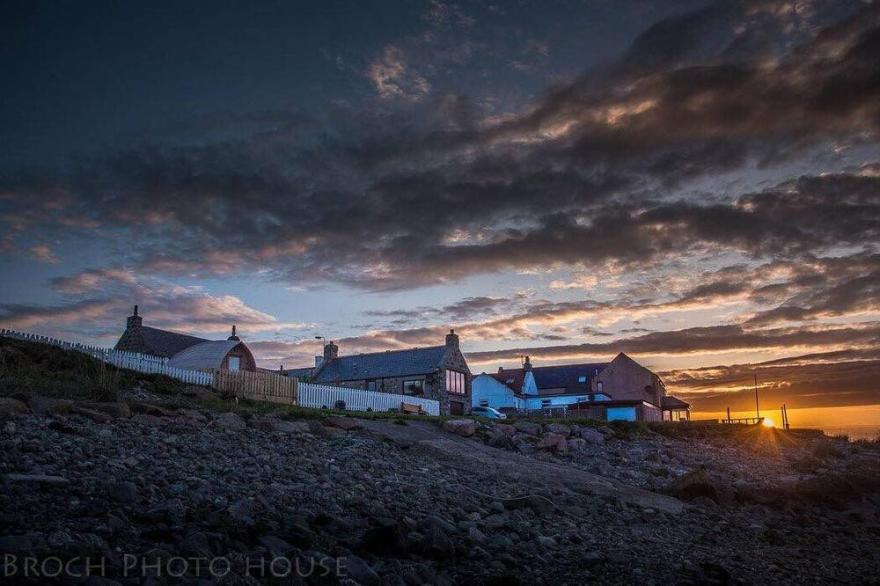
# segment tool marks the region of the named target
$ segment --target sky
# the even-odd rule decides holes
[[[319,335],[336,341],[342,354],[442,344],[447,330],[455,328],[474,374],[518,365],[525,354],[536,365],[606,361],[622,350],[662,375],[670,391],[704,410],[750,407],[755,374],[766,403],[805,407],[880,404],[880,3],[861,0],[722,1],[648,0],[293,2],[4,2],[0,8],[0,145],[0,327],[113,346],[136,303],[146,324],[213,338],[225,337],[234,322],[264,368],[307,366],[320,351]]]

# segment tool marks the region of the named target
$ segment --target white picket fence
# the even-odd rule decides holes
[[[168,365],[168,358],[159,357],[69,342],[55,338],[5,329],[0,329],[0,336],[47,344],[84,353],[120,368],[128,369],[143,373],[156,374],[162,374],[189,384],[208,386],[213,385],[213,377],[212,373],[172,367]]]
[[[244,396],[254,399],[281,402],[295,402],[300,406],[312,408],[334,408],[338,401],[344,401],[346,410],[359,411],[386,411],[400,408],[401,403],[420,406],[427,415],[439,415],[439,401],[404,395],[298,382],[286,377],[276,376],[280,380],[264,384],[259,382],[260,377],[265,377],[265,373],[226,373],[215,380],[215,373],[177,368],[167,365],[170,359],[131,352],[127,352],[70,342],[50,337],[0,328],[0,336],[47,344],[84,353],[120,368],[153,374],[162,374],[190,384],[223,388],[225,379],[230,377],[247,378],[249,383],[240,389]],[[285,384],[293,384],[295,390],[282,388],[281,378]]]
[[[404,395],[307,383],[299,383],[297,390],[297,401],[300,406],[315,408],[334,408],[337,401],[344,401],[346,410],[361,411],[387,411],[391,409],[399,409],[402,403],[418,405],[429,415],[439,416],[439,402],[435,400],[425,399]]]

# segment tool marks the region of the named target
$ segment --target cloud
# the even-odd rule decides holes
[[[59,262],[50,245],[46,244],[38,244],[30,248],[31,255],[40,262],[48,264],[56,264]]]
[[[403,51],[394,45],[387,45],[381,55],[371,62],[366,73],[380,98],[386,99],[399,98],[414,100],[419,100],[430,91],[430,84],[425,78],[410,71],[406,63]]]

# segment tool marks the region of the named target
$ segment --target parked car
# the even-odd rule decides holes
[[[494,408],[481,406],[477,406],[472,408],[472,415],[492,419],[506,419],[507,416]]]

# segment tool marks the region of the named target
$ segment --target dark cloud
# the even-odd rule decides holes
[[[643,196],[695,177],[757,161],[765,164],[826,141],[874,140],[880,119],[878,6],[873,6],[798,43],[771,63],[763,52],[748,59],[719,59],[726,49],[711,41],[729,9],[720,5],[653,28],[640,37],[623,61],[546,94],[522,114],[499,122],[479,122],[465,97],[437,97],[395,113],[341,112],[332,125],[310,123],[307,115],[293,111],[287,132],[272,131],[284,116],[276,112],[200,121],[196,130],[259,125],[248,137],[143,145],[96,160],[82,161],[71,172],[0,177],[3,216],[8,224],[75,233],[77,222],[132,231],[131,259],[142,271],[230,274],[259,267],[280,279],[314,282],[333,281],[380,290],[445,282],[478,273],[558,263],[598,266],[606,262],[645,264],[665,255],[729,248],[757,256],[790,256],[846,244],[857,246],[877,240],[877,178],[852,174],[807,178],[766,191],[709,205]],[[756,3],[736,7],[746,31],[778,16]],[[650,52],[658,61],[635,69],[627,64]],[[33,206],[52,195],[57,204],[48,211]],[[702,33],[673,35],[682,27]]]

